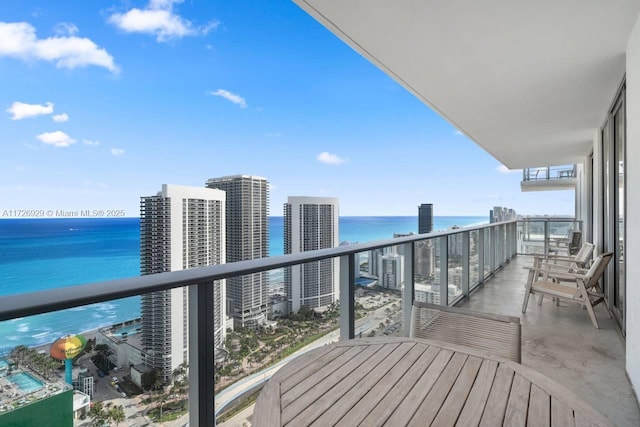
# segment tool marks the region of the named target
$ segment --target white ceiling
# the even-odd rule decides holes
[[[401,84],[509,168],[515,168],[581,163],[590,150],[595,129],[601,126],[625,73],[625,55],[627,40],[640,11],[640,0],[293,0],[323,25]]]

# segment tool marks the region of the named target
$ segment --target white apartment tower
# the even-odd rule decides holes
[[[396,253],[389,253],[380,256],[379,263],[380,270],[379,277],[379,283],[384,288],[400,290],[404,282],[404,256]]]
[[[288,203],[284,203],[284,254],[291,254],[314,250],[339,247],[339,206],[337,198],[315,197],[304,197],[288,197]],[[298,265],[285,269],[285,291],[287,298],[289,312],[297,312],[303,305],[309,308],[318,308],[325,307],[336,301],[339,296],[339,260],[335,258]]]
[[[155,196],[141,197],[140,220],[141,270],[142,275],[181,270],[225,263],[225,193],[220,190],[164,184],[161,191]],[[164,381],[169,379],[172,372],[182,363],[188,361],[188,302],[187,287],[141,295],[141,308],[142,326],[141,337],[146,367],[162,370]],[[214,281],[214,313],[215,347],[221,347],[225,338],[226,299],[225,280]]]
[[[236,175],[209,179],[206,184],[208,188],[226,191],[226,263],[246,260],[250,260],[269,256],[269,230],[268,223],[269,187],[268,181],[263,177],[244,175]],[[262,272],[239,277],[229,278],[226,285],[230,309],[236,326],[254,328],[267,319],[269,306],[268,291],[268,272]]]

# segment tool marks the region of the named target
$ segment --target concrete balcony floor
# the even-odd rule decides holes
[[[474,310],[520,317],[522,328],[522,364],[534,368],[567,387],[605,415],[618,426],[640,426],[640,410],[625,370],[625,344],[614,322],[609,317],[603,303],[594,308],[601,329],[594,328],[586,311],[580,305],[561,302],[559,307],[549,298],[545,298],[540,307],[537,296],[530,297],[526,313],[521,312],[527,274],[524,268],[532,264],[533,258],[519,255],[506,265],[459,306]]]

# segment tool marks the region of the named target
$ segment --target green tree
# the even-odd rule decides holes
[[[92,425],[97,426],[103,426],[107,419],[107,415],[104,407],[102,402],[94,402],[91,407],[88,413],[92,423]]]
[[[109,362],[108,359],[113,353],[111,349],[105,344],[97,344],[95,347],[96,352],[100,355],[103,365],[105,368],[107,367]]]
[[[185,361],[174,370],[172,374],[173,380],[173,391],[180,395],[184,395],[188,390],[189,383],[188,370],[188,365]]]
[[[125,421],[126,417],[123,406],[122,405],[118,405],[110,408],[108,412],[108,418],[109,420],[115,422],[117,427],[121,422]]]

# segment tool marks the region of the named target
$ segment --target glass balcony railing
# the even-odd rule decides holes
[[[558,180],[576,178],[576,165],[565,165],[561,166],[528,168],[523,169],[523,181],[527,182],[530,181],[539,181]]]
[[[549,254],[549,250],[553,243],[564,239],[568,239],[571,231],[582,231],[582,221],[575,220],[574,218],[542,218],[532,217],[518,220],[517,225],[517,254],[522,255]],[[586,242],[583,235],[580,242]]]
[[[167,413],[182,417],[192,425],[214,425],[214,418],[224,412],[232,403],[255,391],[283,364],[311,348],[336,340],[375,336],[408,336],[412,301],[416,300],[448,305],[455,305],[519,252],[525,235],[531,240],[537,232],[545,236],[562,233],[561,229],[552,229],[552,223],[541,221],[541,227],[530,222],[505,222],[287,255],[186,270],[0,297],[0,322],[27,324],[28,316],[57,315],[63,310],[77,316],[77,328],[69,333],[83,333],[83,316],[90,316],[96,304],[108,304],[120,298],[134,297],[142,300],[142,319],[135,318],[88,334],[92,350],[75,360],[76,368],[87,369],[80,379],[93,377],[93,390],[106,400],[115,398],[130,399],[137,393],[141,393],[132,404],[122,404],[125,415],[131,419],[143,413],[155,420],[168,420]],[[228,330],[221,345],[220,331],[231,325],[230,318],[216,318],[222,301],[219,284],[232,278],[266,271],[270,280],[268,295],[270,303],[268,319],[255,328]],[[313,265],[336,273],[338,294],[334,297],[331,286],[318,296],[322,308],[299,310],[296,314],[283,317],[288,309],[286,278],[296,267]],[[16,341],[4,346],[0,361],[0,378],[4,359],[9,370],[23,370],[43,383],[39,394],[16,390],[23,396],[0,408],[0,414],[18,410],[27,403],[47,397],[52,384],[64,385],[60,361],[56,366],[49,382],[38,369],[16,361],[15,347],[34,345]],[[163,304],[169,297],[187,309],[188,319],[166,326],[162,321]],[[170,355],[182,362],[169,370],[157,372],[149,368]],[[155,328],[165,334],[147,332]],[[323,260],[337,260],[319,264]]]

